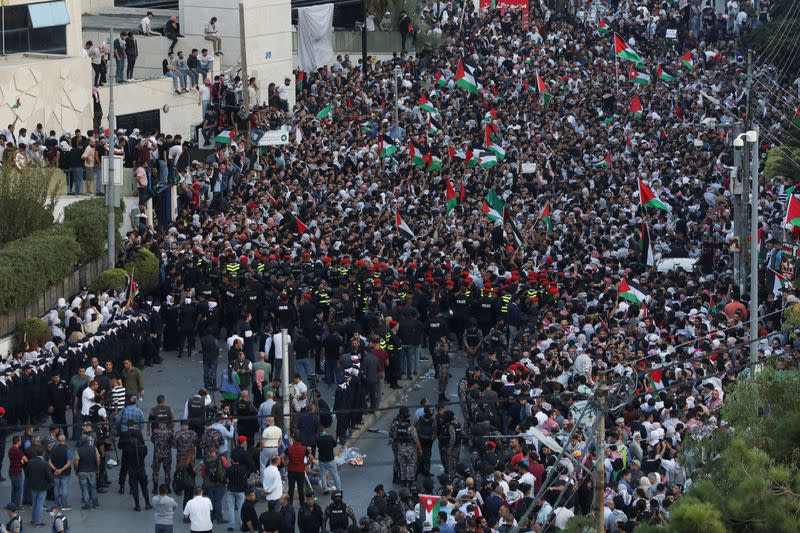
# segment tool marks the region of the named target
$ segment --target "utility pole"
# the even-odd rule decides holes
[[[731,191],[733,200],[734,218],[734,236],[738,240],[739,250],[734,255],[734,277],[739,289],[739,294],[743,295],[745,291],[746,274],[745,265],[745,223],[746,217],[745,212],[744,189],[743,185],[746,181],[747,167],[744,166],[742,151],[734,148],[734,169],[731,184]],[[733,139],[737,138],[742,134],[743,126],[742,122],[736,121],[733,125]]]
[[[289,337],[287,329],[281,329],[282,356],[281,375],[282,384],[284,419],[284,430],[285,434],[290,434],[290,416],[291,408],[289,391],[290,387],[289,383],[290,375],[288,351],[289,351]]]
[[[362,0],[362,4],[363,24],[361,33],[362,41],[362,73],[365,78],[369,69],[367,51],[367,9],[366,0]]]
[[[398,88],[402,71],[399,66],[395,66],[393,70],[394,78],[394,127],[397,131],[399,128],[399,122],[398,99]]]
[[[759,170],[759,135],[758,124],[751,130],[747,131],[747,139],[751,143],[750,164],[751,194],[750,247],[750,303],[749,307],[750,319],[750,362],[752,366],[750,375],[751,379],[755,377],[755,366],[758,360],[758,343],[754,341],[758,336],[758,294],[759,290],[758,279],[758,253],[759,249],[758,238]]]
[[[239,22],[240,26],[239,31],[240,35],[239,39],[240,43],[242,96],[242,100],[248,110],[250,109],[249,94],[249,77],[247,67],[247,49],[245,39],[245,13],[244,4],[241,0],[239,3]],[[250,125],[250,121],[248,121],[246,144],[248,150],[251,144]]]
[[[109,56],[109,66],[108,70],[109,78],[109,100],[108,113],[110,153],[106,190],[105,190],[107,209],[107,252],[108,268],[114,268],[116,260],[115,246],[116,232],[115,210],[117,202],[117,192],[115,184],[114,162],[116,143],[116,121],[114,105],[114,91],[116,62],[114,58],[113,49],[114,30],[111,27],[109,35],[109,42],[111,53]]]
[[[748,49],[747,60],[747,70],[746,93],[746,124],[747,130],[750,130],[752,125],[752,105],[753,101],[752,94],[753,74],[752,59],[752,50]]]
[[[605,533],[604,516],[605,461],[605,428],[606,406],[606,379],[605,372],[601,370],[598,377],[596,421],[595,421],[597,434],[596,438],[597,444],[597,461],[595,471],[594,489],[596,533]]]

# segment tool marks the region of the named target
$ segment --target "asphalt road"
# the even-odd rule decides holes
[[[134,512],[132,496],[117,494],[117,469],[108,471],[113,485],[107,493],[99,495],[100,508],[92,511],[80,510],[80,491],[76,475],[71,477],[68,500],[73,509],[67,513],[72,531],[84,533],[107,533],[113,523],[113,530],[119,533],[140,533],[154,530],[152,511]],[[393,456],[386,436],[369,431],[350,445],[366,456],[364,466],[358,467],[347,464],[340,467],[340,474],[344,490],[344,500],[352,506],[357,517],[364,516],[375,486],[380,483],[391,490]],[[145,370],[145,401],[140,405],[146,414],[154,404],[157,394],[164,394],[175,415],[182,416],[184,401],[196,392],[202,382],[202,366],[199,357],[178,359],[170,352],[163,354],[165,363]],[[436,400],[436,382],[430,372],[419,380],[417,386],[408,386],[401,401],[404,405],[417,406],[423,397]],[[456,387],[458,378],[463,375],[465,361],[456,359],[451,367],[452,378],[448,387],[449,399],[456,399]],[[50,531],[50,516],[45,515],[46,527],[36,528],[30,524],[30,509],[21,512],[26,531]],[[387,431],[396,411],[387,411],[373,428]],[[0,483],[0,505],[5,505],[10,499],[11,486],[8,480]],[[182,524],[180,510],[175,515],[175,532],[189,532],[188,525]],[[437,449],[434,445],[432,473],[442,472]],[[332,405],[333,389],[320,383],[322,396]],[[319,503],[324,509],[330,501],[327,496],[319,496]],[[260,503],[257,508],[259,513],[266,510],[266,503]],[[215,525],[214,531],[226,531],[227,526]],[[7,475],[8,461],[6,457],[2,474]],[[457,404],[453,410],[460,415]],[[181,500],[176,498],[180,506]]]

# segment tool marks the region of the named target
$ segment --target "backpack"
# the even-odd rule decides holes
[[[178,468],[175,472],[173,476],[172,485],[172,490],[177,494],[182,493],[185,488],[184,472]]]
[[[222,459],[218,457],[215,461],[206,462],[206,475],[207,479],[213,482],[220,483],[220,484],[225,483],[226,479],[226,471]]]

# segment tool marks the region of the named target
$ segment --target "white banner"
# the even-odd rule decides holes
[[[298,60],[300,68],[308,73],[320,67],[333,64],[335,58],[332,48],[332,30],[333,4],[325,4],[316,6],[298,8],[297,40],[298,46]]]

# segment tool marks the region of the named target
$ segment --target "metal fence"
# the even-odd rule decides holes
[[[68,299],[79,293],[81,287],[90,285],[105,268],[107,258],[103,256],[85,265],[68,276],[51,286],[32,303],[24,308],[12,313],[0,316],[0,338],[13,334],[16,329],[18,323],[28,318],[35,317],[41,317],[51,310],[56,304],[59,298],[63,297]]]

